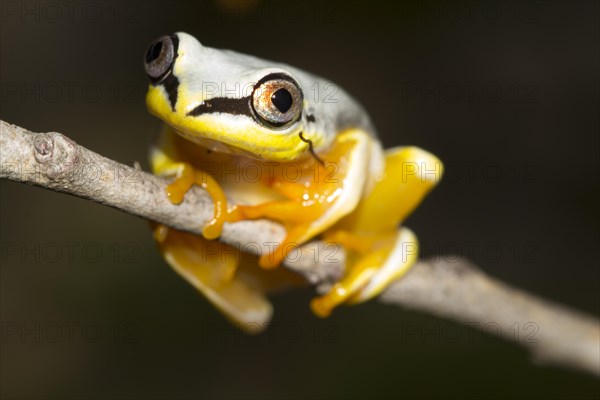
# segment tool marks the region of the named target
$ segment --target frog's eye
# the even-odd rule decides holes
[[[146,53],[144,61],[145,72],[153,83],[159,82],[168,75],[171,70],[173,63],[176,57],[177,45],[177,37],[175,36],[163,36],[150,45]]]
[[[302,107],[303,97],[302,93],[298,85],[293,79],[286,75],[278,73],[268,75],[259,81],[255,87],[252,96],[252,107],[254,112],[262,122],[270,126],[277,127],[282,127],[296,121],[300,116]]]

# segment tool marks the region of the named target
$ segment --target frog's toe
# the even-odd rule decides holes
[[[385,263],[385,261],[391,250],[388,246],[384,246],[361,256],[354,264],[350,266],[346,274],[340,281],[335,284],[329,292],[322,296],[315,299],[311,302],[311,308],[316,315],[322,317],[327,317],[335,307],[346,302],[368,284],[375,274],[378,268]]]
[[[170,202],[174,204],[180,204],[184,199],[187,192],[191,189],[193,185],[197,185],[206,190],[213,201],[214,210],[212,219],[205,224],[202,232],[204,237],[208,239],[217,239],[221,234],[222,228],[224,223],[229,221],[230,217],[227,208],[227,199],[222,188],[216,180],[209,174],[203,170],[195,169],[192,165],[185,163],[180,163],[170,167],[178,166],[178,175],[173,182],[166,187],[166,193]]]
[[[383,291],[393,282],[403,277],[417,261],[419,250],[418,240],[415,234],[409,229],[404,227],[399,230],[397,238],[393,248],[384,262],[376,271],[371,278],[368,283],[349,299],[348,303],[351,304],[361,303],[379,295]]]
[[[395,236],[394,240],[386,244],[377,247],[359,258],[349,269],[346,275],[340,282],[336,283],[328,293],[311,301],[311,307],[316,316],[327,317],[335,307],[343,303],[360,303],[378,295],[393,281],[403,276],[417,260],[418,252],[418,242],[413,232],[406,228],[402,228]]]

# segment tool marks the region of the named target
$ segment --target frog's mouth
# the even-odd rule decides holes
[[[190,134],[180,130],[175,130],[179,135],[190,141],[211,151],[224,154],[229,154],[242,155],[246,157],[258,160],[263,160],[263,158],[259,155],[252,152],[224,142],[196,135]]]
[[[309,144],[301,139],[297,132],[282,132],[278,134],[263,131],[242,120],[240,124],[240,117],[236,115],[230,123],[226,123],[220,119],[210,120],[206,118],[202,120],[187,118],[182,120],[166,121],[180,136],[196,144],[213,151],[221,153],[240,155],[256,160],[279,161],[292,161],[303,157],[308,154]]]

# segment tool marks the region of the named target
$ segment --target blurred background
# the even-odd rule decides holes
[[[167,1],[38,2],[1,1],[1,119],[37,131],[58,131],[100,154],[130,165],[138,160],[147,171],[147,150],[161,123],[145,111],[144,99],[147,83],[141,60],[148,44],[163,34],[185,30],[210,47],[226,48],[294,65],[337,82],[366,106],[386,146],[418,145],[438,155],[446,164],[447,175],[407,223],[421,238],[424,256],[442,257],[451,253],[470,259],[487,273],[520,288],[593,315],[599,314],[599,67],[599,8],[597,2],[408,2],[395,5],[369,2]],[[232,328],[215,309],[167,266],[155,247],[146,221],[84,200],[12,182],[1,182],[1,398],[599,398],[599,381],[579,373],[535,365],[519,347],[465,326],[376,302],[338,309],[330,319],[320,321],[309,312],[310,288],[276,295],[274,325],[262,336],[247,337]],[[527,340],[534,330],[519,324],[499,327]]]

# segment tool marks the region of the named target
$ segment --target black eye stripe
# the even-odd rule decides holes
[[[165,90],[168,94],[169,101],[172,109],[174,112],[176,107],[178,96],[178,90],[180,83],[178,78],[172,73],[171,73],[163,80],[162,85],[164,86]]]
[[[235,115],[245,115],[253,118],[253,116],[250,104],[251,100],[251,96],[246,96],[248,97],[237,98],[217,97],[207,100],[186,114],[189,116],[198,116],[202,114],[217,113],[225,113]]]
[[[217,113],[224,113],[234,115],[244,115],[254,119],[256,118],[251,105],[252,99],[252,95],[240,98],[216,97],[207,100],[190,111],[186,115],[194,117],[204,114]],[[297,85],[295,81],[287,75],[282,73],[273,73],[261,78],[254,86],[254,91],[266,82],[275,79],[284,80]],[[286,124],[272,124],[275,126],[282,126]]]

